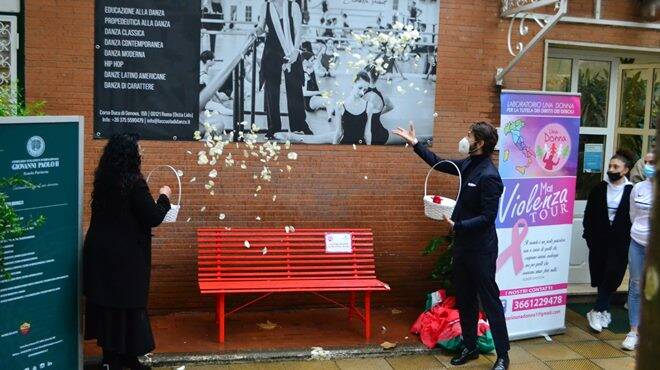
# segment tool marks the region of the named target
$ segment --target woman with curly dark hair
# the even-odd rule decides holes
[[[96,339],[98,344],[103,350],[103,369],[148,369],[140,363],[137,358],[153,350],[155,346],[146,309],[149,287],[151,263],[151,228],[159,225],[170,208],[171,189],[167,186],[160,188],[160,196],[155,203],[140,169],[141,163],[141,148],[138,143],[138,136],[133,134],[119,134],[111,137],[105,147],[95,174],[91,205],[91,222],[84,242],[83,261],[83,291],[86,298],[85,339]]]

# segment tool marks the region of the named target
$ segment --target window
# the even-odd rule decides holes
[[[247,22],[251,22],[252,20],[252,6],[248,5],[246,5],[245,10],[245,21]]]
[[[237,21],[237,5],[231,5],[230,10],[230,20],[233,21]]]
[[[547,58],[544,90],[560,92],[581,92],[581,122],[579,143],[578,166],[576,182],[576,200],[586,200],[591,189],[603,179],[603,173],[608,145],[612,145],[613,140],[608,140],[608,112],[610,108],[609,97],[613,64],[612,58],[573,54],[566,51],[560,51]],[[588,160],[585,166],[585,152]]]
[[[547,91],[570,92],[571,88],[572,59],[556,58],[547,58],[547,76],[546,89]]]
[[[578,65],[578,92],[582,93],[581,102],[581,127],[607,127],[608,92],[610,85],[610,77],[611,63],[606,61],[599,61],[579,60]]]
[[[627,64],[621,66],[621,80],[619,84],[619,100],[616,130],[616,149],[627,149],[633,152],[637,157],[641,157],[652,148],[655,142],[655,134],[656,120],[660,113],[660,65],[637,65]]]

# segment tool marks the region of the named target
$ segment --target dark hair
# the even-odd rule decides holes
[[[325,18],[323,17],[320,18],[320,22],[321,24],[325,23]]]
[[[301,49],[305,52],[313,52],[313,48],[311,42],[309,41],[303,41],[301,45]]]
[[[362,70],[358,72],[354,80],[354,82],[356,82],[361,79],[369,83],[370,83],[370,77],[368,73],[366,71]]]
[[[370,82],[372,83],[376,83],[379,77],[379,74],[377,70],[376,71],[376,66],[372,64],[368,64],[370,65],[365,66],[364,71],[367,72],[370,78]]]
[[[470,130],[473,134],[476,141],[484,140],[484,145],[482,149],[484,154],[491,155],[498,141],[498,133],[496,128],[492,124],[482,121],[471,124]]]
[[[206,63],[207,61],[215,59],[214,58],[214,54],[212,51],[208,50],[205,51],[200,54],[200,58],[202,63]]]
[[[91,196],[91,204],[92,210],[100,211],[115,203],[118,199],[127,195],[131,188],[135,183],[143,178],[140,168],[141,166],[141,158],[138,145],[139,136],[137,134],[125,133],[113,135],[107,143],[104,149],[94,176],[93,190]]]
[[[620,149],[615,152],[615,154],[611,157],[610,161],[614,159],[617,159],[623,162],[625,167],[629,169],[629,170],[632,169],[634,163],[636,159],[636,157],[634,153],[627,149]]]

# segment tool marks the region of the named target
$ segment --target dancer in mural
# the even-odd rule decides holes
[[[375,111],[364,97],[365,94],[370,84],[370,78],[367,72],[361,70],[356,76],[351,91],[340,106],[335,109],[335,131],[316,135],[302,135],[295,133],[280,133],[275,135],[275,138],[283,141],[288,140],[299,143],[330,144],[341,144],[372,145],[371,119]]]
[[[299,53],[300,46],[302,42],[302,15],[298,3],[287,0],[266,1],[262,7],[262,17],[256,31],[257,35],[266,34],[265,44],[261,60],[260,79],[264,92],[265,97],[264,102],[267,118],[268,129],[266,135],[266,139],[273,139],[275,133],[282,131],[282,127],[280,107],[280,94],[282,73],[284,73],[289,126],[290,131],[305,134],[313,134],[306,121],[302,89],[304,74]]]
[[[392,110],[394,107],[390,100],[383,96],[383,95],[376,86],[378,79],[378,73],[374,66],[368,66],[365,72],[369,73],[370,81],[369,88],[365,91],[364,99],[368,101],[374,112],[371,117],[371,127],[372,137],[371,144],[378,145],[386,144],[389,138],[389,134],[388,130],[384,128],[380,118],[384,114]]]

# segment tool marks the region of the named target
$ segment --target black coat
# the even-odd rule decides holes
[[[461,170],[462,180],[461,192],[451,218],[455,222],[454,229],[455,236],[453,249],[454,253],[470,252],[491,253],[498,253],[498,240],[496,232],[495,223],[500,198],[503,191],[503,184],[498,171],[489,156],[474,156],[459,160],[451,160]],[[414,147],[415,152],[431,166],[435,165],[442,159],[418,142]],[[456,168],[450,164],[445,162],[434,167],[439,171],[458,176]],[[471,167],[469,173],[465,176],[467,168]]]
[[[139,180],[127,194],[114,203],[112,208],[101,212],[92,209],[91,222],[84,242],[83,259],[83,291],[87,299],[100,306],[120,308],[146,308],[150,281],[151,259],[151,228],[160,224],[171,207],[167,196],[161,195],[155,203],[145,180]]]
[[[617,289],[621,283],[627,267],[631,225],[630,214],[630,195],[633,185],[629,184],[625,186],[614,220],[611,224],[608,217],[607,196],[607,182],[603,181],[592,189],[589,195],[583,218],[583,237],[586,241],[589,251],[589,266],[591,278],[591,283],[593,287],[601,286],[608,290],[613,291]]]

